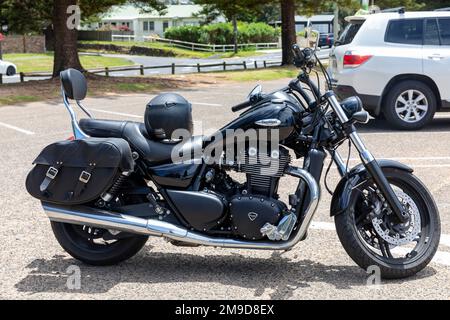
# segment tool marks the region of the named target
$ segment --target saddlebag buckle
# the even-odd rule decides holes
[[[80,181],[86,184],[88,183],[91,177],[91,174],[89,172],[83,171],[82,171],[80,175],[79,180]]]
[[[46,175],[46,177],[52,180],[56,177],[59,171],[59,170],[53,167],[50,167],[47,172]]]

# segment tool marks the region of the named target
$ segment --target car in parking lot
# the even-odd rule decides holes
[[[2,60],[0,60],[0,73],[1,75],[12,76],[16,74],[17,72],[17,66],[12,63]]]
[[[334,34],[332,33],[320,33],[319,38],[318,46],[321,47],[332,47],[334,43]]]
[[[335,44],[330,55],[329,73],[335,90],[342,99],[355,94],[361,98],[366,109],[375,117],[384,117],[393,126],[400,129],[420,129],[432,120],[436,111],[450,107],[450,83],[449,79],[450,63],[450,12],[443,11],[417,12],[406,12],[399,10],[398,12],[380,13],[345,18],[349,23]]]

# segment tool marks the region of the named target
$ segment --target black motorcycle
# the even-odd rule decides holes
[[[340,102],[331,90],[321,93],[320,82],[314,83],[310,77],[317,70],[322,71],[330,90],[331,81],[313,48],[300,49],[297,45],[293,48],[295,55],[295,65],[301,69],[299,76],[279,91],[264,95],[258,85],[245,102],[232,108],[235,112],[245,110],[239,117],[212,136],[191,136],[192,128],[191,104],[179,95],[170,93],[157,96],[146,106],[145,123],[93,119],[81,102],[85,98],[87,90],[86,80],[80,72],[70,69],[61,73],[62,93],[65,105],[71,116],[74,138],[48,145],[36,159],[26,182],[28,192],[41,201],[58,242],[73,257],[91,265],[111,265],[132,257],[143,247],[149,236],[163,237],[176,246],[205,246],[248,249],[289,250],[305,238],[320,198],[320,181],[328,153],[331,158],[326,174],[335,163],[342,178],[332,194],[330,213],[334,218],[339,239],[350,257],[361,267],[378,266],[384,278],[400,278],[414,275],[430,262],[438,247],[440,235],[440,221],[437,207],[431,194],[408,166],[389,160],[376,160],[366,147],[357,132],[355,124],[368,122],[369,118],[359,98],[353,97]],[[278,187],[283,175],[298,178],[298,185],[289,196],[288,204],[279,200]],[[356,148],[362,163],[351,169],[336,149],[347,142]],[[73,100],[89,117],[78,122],[68,99]],[[291,157],[304,158],[303,168],[291,166]],[[244,179],[231,178],[238,174]]]

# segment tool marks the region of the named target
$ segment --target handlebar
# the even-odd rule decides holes
[[[246,101],[237,105],[233,107],[232,106],[232,111],[235,112],[237,112],[244,109],[249,107],[252,106],[253,103],[249,100]]]

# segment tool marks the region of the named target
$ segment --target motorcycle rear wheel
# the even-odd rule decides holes
[[[82,226],[51,221],[51,224],[53,232],[58,242],[66,252],[76,259],[90,265],[105,266],[117,264],[130,258],[139,252],[146,243],[148,236],[134,235],[121,235],[114,239],[114,235],[103,229],[92,228],[88,226]],[[105,232],[110,240],[108,241],[103,240]]]
[[[335,222],[337,233],[341,243],[348,254],[360,267],[367,271],[370,266],[379,266],[382,278],[389,279],[398,279],[413,276],[428,265],[437,251],[440,238],[440,220],[437,207],[430,193],[420,180],[411,173],[394,169],[383,169],[388,180],[394,188],[399,188],[416,206],[420,215],[420,232],[415,239],[404,247],[389,243],[376,232],[375,228],[371,231],[371,220],[363,216],[368,213],[364,208],[367,204],[367,198],[362,190],[375,184],[369,179],[358,187],[353,194],[349,207],[345,212],[335,217]],[[399,252],[396,256],[393,252]],[[369,235],[362,232],[366,231]],[[396,223],[388,223],[394,225]]]

